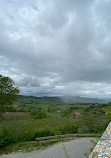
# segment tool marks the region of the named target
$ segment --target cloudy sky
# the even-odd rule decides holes
[[[16,85],[20,88],[21,94],[38,96],[41,95],[45,96],[62,95],[72,95],[106,97],[111,97],[111,0],[0,0],[0,74],[11,77],[14,80]]]

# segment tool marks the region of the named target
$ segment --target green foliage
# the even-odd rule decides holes
[[[38,119],[42,119],[47,117],[47,113],[45,111],[37,109],[32,109],[30,115],[34,116],[34,118]]]
[[[107,110],[107,107],[111,105],[107,104],[105,105],[101,104],[96,105],[84,104],[65,104],[65,103],[61,101],[61,99],[54,97],[31,97],[19,96],[19,100],[15,103],[15,110],[18,112],[10,113],[8,114],[13,115],[12,119],[7,119],[3,120],[3,116],[8,117],[5,112],[5,114],[0,116],[1,121],[0,126],[0,147],[4,147],[10,144],[21,142],[31,141],[35,140],[36,137],[41,137],[53,135],[70,134],[91,134],[102,134],[106,128],[110,120],[106,115],[105,112],[105,107]],[[72,117],[71,114],[75,112],[79,112],[80,116],[76,117]],[[21,114],[25,115],[22,119],[22,117],[16,117],[19,115],[23,116]],[[18,111],[22,111],[21,112],[20,114]],[[13,111],[13,108],[12,110],[9,111]]]
[[[63,134],[69,133],[68,134],[78,133],[79,126],[78,125],[78,121],[74,121],[76,120],[69,118],[71,119],[66,119],[68,118],[64,119],[65,124],[63,126],[62,131],[61,129],[62,133]]]
[[[36,116],[38,112],[38,109],[32,109],[30,113],[31,114],[29,115]]]
[[[11,134],[10,130],[7,130],[7,128],[3,128],[2,132],[1,130],[0,133],[0,148],[8,145],[12,143],[16,143],[15,142],[12,135]]]
[[[3,119],[3,115],[4,114],[0,113],[0,123]]]
[[[107,116],[111,119],[111,103],[109,103],[109,105],[105,110]]]
[[[69,117],[67,116],[71,113],[67,110],[63,112],[62,117]]]
[[[86,115],[80,117],[80,119],[78,123],[79,125],[79,132],[84,133],[93,133],[98,134],[96,133],[101,134],[102,134],[107,126],[109,122],[109,120],[102,120],[102,118],[96,117],[94,116],[96,115],[90,114],[92,115],[88,115],[84,116]]]
[[[8,106],[13,104],[13,103],[16,99],[17,94],[19,93],[19,89],[18,88],[13,86],[14,82],[13,80],[12,80],[8,77],[7,77],[0,75],[0,111],[7,111]]]
[[[9,145],[10,146],[5,147],[0,150],[0,155],[3,154],[7,154],[12,152],[16,152],[20,151],[25,152],[31,152],[31,151],[46,147],[50,145],[52,145],[58,142],[58,140],[49,140],[51,141],[46,141],[40,142],[42,141],[39,142],[35,141],[21,142]]]
[[[108,123],[107,121],[104,125],[104,123],[100,123],[96,124],[92,121],[93,117],[91,115],[91,119],[90,117],[87,117],[80,119],[75,120],[70,118],[54,118],[36,119],[31,119],[16,121],[4,122],[1,124],[0,133],[0,147],[2,147],[18,142],[32,141],[35,140],[36,137],[41,137],[53,135],[69,134],[90,133],[99,133],[104,132],[105,129]],[[90,124],[91,122],[91,126]]]

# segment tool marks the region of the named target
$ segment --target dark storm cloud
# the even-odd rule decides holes
[[[111,13],[110,9],[111,1],[109,0],[65,0],[32,0],[34,1],[26,0],[5,0],[0,2],[0,65],[0,72],[1,74],[10,76],[20,88],[23,94],[32,94],[36,95],[40,93],[50,95],[64,95],[68,94],[73,95],[97,95],[103,96],[110,95],[111,87],[111,43],[111,33],[110,29],[111,25]]]

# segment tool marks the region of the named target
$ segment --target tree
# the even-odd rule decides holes
[[[2,76],[0,73],[0,108],[2,111],[6,111],[6,110],[8,106],[14,104],[12,103],[16,100],[17,94],[21,91],[19,91],[18,87],[14,87],[13,84],[14,86],[14,81],[8,77]]]

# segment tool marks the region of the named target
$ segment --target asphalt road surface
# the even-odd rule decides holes
[[[19,152],[15,153],[7,154],[9,155],[4,155],[0,156],[0,158],[66,158],[65,153],[65,149],[66,149],[66,152],[69,156],[69,158],[87,158],[84,155],[84,153],[88,153],[91,147],[92,147],[92,143],[89,141],[95,138],[78,138],[67,142],[55,144],[55,145],[45,148],[47,149],[41,150],[37,150],[32,152],[26,153]],[[64,145],[65,147],[65,148],[64,150]]]

